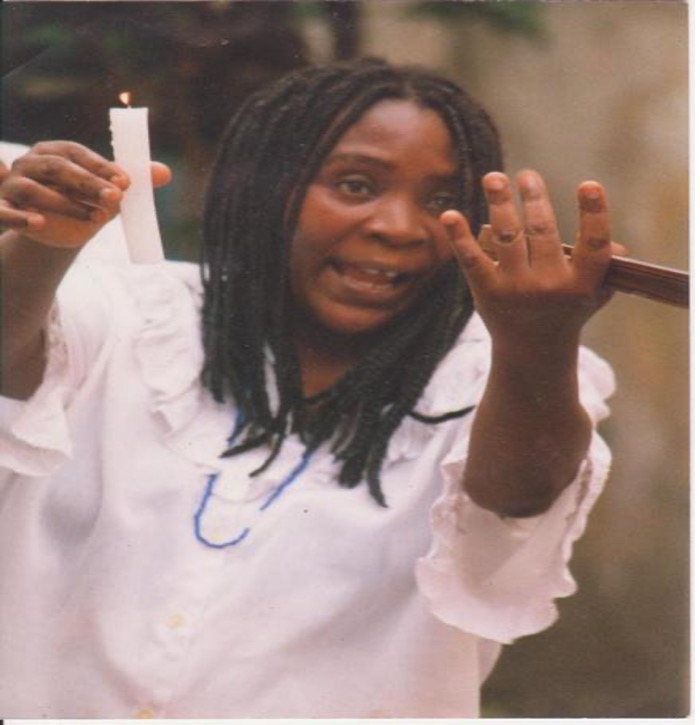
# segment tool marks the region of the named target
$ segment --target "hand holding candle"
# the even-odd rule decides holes
[[[151,164],[148,128],[148,108],[110,108],[112,140],[115,161],[128,175],[131,181],[129,188],[125,191],[120,210],[122,222],[131,261],[135,263],[148,264],[164,261],[164,256],[156,212],[151,175]],[[120,99],[129,105],[129,94],[120,94]]]

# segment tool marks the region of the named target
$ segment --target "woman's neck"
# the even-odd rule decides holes
[[[297,320],[294,326],[294,343],[302,380],[303,394],[307,399],[335,385],[366,353],[376,343],[377,335],[340,335],[334,334],[313,321]]]

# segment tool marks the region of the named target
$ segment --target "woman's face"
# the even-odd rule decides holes
[[[430,286],[433,278],[452,256],[439,216],[447,209],[456,207],[460,182],[451,136],[440,115],[406,100],[384,100],[371,107],[340,139],[307,189],[291,249],[291,284],[298,326],[307,324],[341,336],[375,332],[416,303]]]

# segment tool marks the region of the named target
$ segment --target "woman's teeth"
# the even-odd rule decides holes
[[[379,269],[368,267],[363,267],[360,271],[372,277],[384,279],[388,281],[392,281],[398,277],[398,272],[391,272]]]
[[[356,283],[366,285],[372,287],[390,287],[396,285],[399,280],[405,276],[396,271],[392,271],[367,265],[343,265],[340,270],[341,274]]]

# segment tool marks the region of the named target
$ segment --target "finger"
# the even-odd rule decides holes
[[[600,283],[607,269],[612,253],[612,247],[610,225],[605,191],[601,185],[593,181],[581,183],[578,190],[579,216],[579,231],[577,240],[572,253],[572,262],[578,274],[592,283],[596,284]]]
[[[12,172],[6,181],[6,185],[20,179],[27,179],[61,191],[71,197],[73,201],[100,206],[104,200],[103,191],[121,192],[118,186],[96,175],[90,171],[62,156],[45,154],[34,154],[22,158],[13,165]]]
[[[555,266],[564,264],[565,260],[555,215],[542,177],[534,171],[524,170],[517,175],[516,180],[523,204],[525,227],[525,232],[528,242],[530,264]]]
[[[493,282],[495,273],[495,263],[482,249],[472,235],[469,223],[461,213],[455,210],[448,210],[441,215],[440,220],[446,230],[448,239],[456,259],[470,287],[481,287]]]
[[[11,203],[4,200],[0,200],[0,227],[6,230],[10,229],[14,230],[31,229],[33,230],[42,228],[45,224],[45,218],[41,214],[31,211],[23,210],[14,208]]]
[[[512,194],[509,179],[505,174],[498,172],[492,172],[485,176],[482,183],[489,207],[489,217],[492,233],[493,247],[500,266],[505,270],[516,271],[529,267],[527,244],[519,214]]]
[[[53,213],[71,217],[83,221],[89,220],[94,211],[94,207],[73,199],[54,189],[23,176],[15,177],[11,176],[4,183],[2,187],[2,198],[10,202],[13,207],[28,211]]]
[[[39,155],[61,156],[66,158],[75,164],[82,167],[88,171],[105,180],[110,181],[121,188],[125,188],[124,183],[128,183],[128,175],[114,162],[110,161],[83,145],[70,141],[46,141],[35,144],[31,151]]]
[[[620,244],[615,242],[611,242],[611,249],[613,256],[624,257],[628,255],[628,251],[626,247]]]

